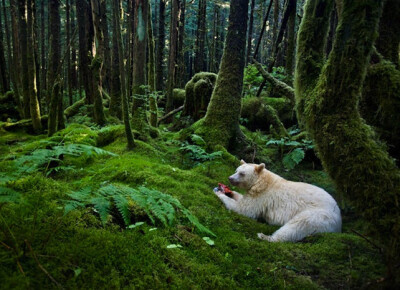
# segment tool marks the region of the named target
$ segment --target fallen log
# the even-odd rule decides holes
[[[184,106],[184,105],[181,106],[171,111],[165,115],[159,118],[157,123],[159,124],[161,122],[166,119],[183,110]]]

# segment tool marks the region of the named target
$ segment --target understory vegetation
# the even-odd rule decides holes
[[[298,243],[268,243],[257,238],[256,233],[272,234],[278,227],[259,222],[226,210],[211,190],[220,182],[227,183],[227,178],[240,162],[226,151],[210,152],[201,137],[192,134],[182,140],[182,134],[169,132],[165,127],[161,128],[159,137],[145,142],[136,139],[136,149],[127,152],[123,125],[115,125],[99,128],[73,123],[51,137],[29,135],[22,132],[1,132],[0,219],[0,278],[2,289],[19,288],[119,288],[130,286],[137,288],[279,288],[304,289],[360,287],[383,276],[385,269],[380,251],[361,236],[364,230],[362,221],[355,219],[351,207],[345,208],[343,234],[328,233],[309,237]],[[278,140],[266,146],[267,136],[259,132],[251,132],[241,128],[256,146],[265,148],[259,151],[268,168],[290,179],[313,183],[324,188],[338,199],[331,181],[323,171],[315,170],[307,159],[289,172],[281,162],[281,145],[285,154],[304,147]]]

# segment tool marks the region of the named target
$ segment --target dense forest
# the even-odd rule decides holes
[[[183,289],[399,289],[400,276],[400,0],[170,0],[0,0],[0,289],[94,288]],[[258,233],[273,234],[280,226],[247,217],[226,209],[213,192],[214,187],[225,188],[225,184],[247,196],[246,191],[227,179],[244,162],[254,164],[257,172],[267,169],[291,181],[308,183],[322,188],[335,199],[341,210],[342,228],[340,233],[327,232],[310,235],[296,242],[262,240]]]

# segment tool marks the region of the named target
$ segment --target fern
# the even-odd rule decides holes
[[[12,189],[0,185],[0,204],[3,203],[17,203],[22,201],[22,197],[20,193]]]
[[[76,157],[84,155],[89,157],[94,156],[106,155],[111,156],[117,156],[116,154],[93,146],[81,144],[54,145],[55,142],[42,142],[46,145],[52,144],[53,146],[49,149],[40,148],[33,151],[29,154],[24,155],[14,159],[13,164],[16,169],[17,174],[21,176],[22,174],[36,172],[34,171],[43,170],[48,175],[52,172],[56,172],[64,170],[70,170],[74,168],[71,166],[64,166],[60,156],[67,156]],[[58,165],[52,168],[48,168],[51,161],[54,162]]]
[[[142,186],[136,189],[123,185],[118,185],[108,184],[93,192],[90,188],[85,188],[68,194],[73,199],[65,202],[65,214],[76,208],[87,206],[92,206],[98,213],[103,224],[106,223],[113,207],[117,209],[118,213],[121,215],[126,227],[130,224],[131,213],[129,203],[132,201],[144,210],[153,224],[158,220],[165,226],[171,226],[176,218],[177,210],[181,212],[199,231],[215,236],[211,231],[199,222],[199,220],[176,199],[169,195],[156,190],[147,188]]]
[[[287,169],[291,170],[304,159],[305,155],[305,153],[303,149],[301,148],[297,148],[292,151],[288,153],[283,157],[282,161],[284,165]]]

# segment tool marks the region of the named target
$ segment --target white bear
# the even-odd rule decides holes
[[[262,218],[271,225],[281,225],[282,227],[269,236],[259,233],[258,238],[272,242],[298,241],[309,235],[325,232],[341,232],[341,217],[340,210],[335,200],[324,190],[316,186],[306,183],[289,181],[265,169],[265,164],[248,164],[241,160],[241,164],[237,169],[235,173],[229,177],[230,184],[246,189],[247,193],[245,196],[233,191],[232,199],[219,190],[213,192],[223,201],[227,209],[255,219]]]

